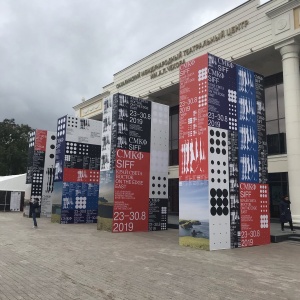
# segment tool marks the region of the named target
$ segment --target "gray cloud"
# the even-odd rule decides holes
[[[0,64],[2,72],[0,82],[0,122],[5,118],[15,118],[17,123],[24,123],[36,128],[51,130],[56,130],[56,119],[66,114],[73,114],[72,107],[80,102],[83,96],[87,99],[99,94],[103,86],[113,81],[113,74],[206,23],[211,20],[246,1],[240,0],[225,1],[221,0],[202,1],[196,0],[59,0],[44,1],[40,0],[0,0]]]

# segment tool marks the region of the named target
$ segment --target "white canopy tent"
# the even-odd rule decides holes
[[[0,211],[19,211],[21,210],[23,206],[22,202],[24,201],[24,196],[26,188],[29,185],[26,185],[26,174],[18,174],[20,175],[2,176],[0,178]]]
[[[25,192],[26,186],[26,174],[18,174],[20,175],[1,176],[0,179],[0,191],[21,191]]]

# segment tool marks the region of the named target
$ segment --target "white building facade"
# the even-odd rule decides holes
[[[274,0],[261,5],[259,0],[250,0],[227,13],[140,60],[117,73],[113,77],[113,82],[103,87],[102,93],[74,107],[76,116],[101,120],[103,108],[102,103],[103,99],[109,95],[121,93],[170,105],[169,193],[170,197],[169,210],[174,213],[178,213],[178,125],[179,103],[179,68],[181,64],[208,52],[243,66],[265,76],[265,89],[268,153],[268,161],[271,209],[271,216],[278,217],[279,213],[278,206],[281,195],[289,194],[292,204],[291,208],[294,222],[300,223],[300,87],[299,61],[300,41],[300,0]]]

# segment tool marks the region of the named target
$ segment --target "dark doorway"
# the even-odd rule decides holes
[[[178,178],[168,179],[169,191],[169,196],[168,207],[169,213],[176,214],[178,215],[179,211],[179,180]]]
[[[283,172],[279,173],[270,173],[269,172],[268,177],[270,192],[270,212],[271,218],[278,218],[279,216],[279,203],[282,196],[288,194],[288,173],[286,172]]]

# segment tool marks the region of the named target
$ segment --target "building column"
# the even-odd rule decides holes
[[[300,45],[296,43],[292,43],[290,44],[286,44],[278,47],[282,56],[283,76],[284,88],[285,110],[286,134],[288,168],[289,188],[289,196],[292,203],[291,206],[292,215],[294,223],[300,223],[300,84],[299,61],[299,55]]]

